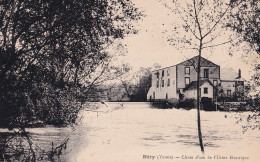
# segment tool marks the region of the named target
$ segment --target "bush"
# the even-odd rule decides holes
[[[64,88],[56,88],[48,83],[39,82],[41,83],[33,83],[30,85],[24,85],[20,89],[15,83],[13,88],[10,84],[6,88],[3,84],[0,88],[0,127],[10,128],[8,129],[23,127],[33,126],[41,124],[46,125],[65,126],[74,123],[77,117],[77,115],[81,107],[81,103],[80,99],[81,93],[78,92],[77,88],[65,86]]]
[[[177,106],[178,108],[182,108],[191,109],[195,107],[195,101],[197,100],[193,99],[187,99],[183,100],[179,100],[179,103],[178,101]]]
[[[202,97],[201,100],[201,106],[203,110],[208,111],[215,111],[216,110],[216,106],[213,101],[212,98],[204,97]]]

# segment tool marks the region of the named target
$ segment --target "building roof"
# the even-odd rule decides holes
[[[198,63],[198,57],[200,56],[195,56],[178,64],[177,65],[191,66],[195,65],[196,67]],[[202,67],[211,66],[220,66],[212,62],[207,59],[206,59],[203,57],[201,57],[201,65]]]
[[[197,81],[193,81],[182,90],[186,91],[189,90],[193,90],[197,88]],[[213,88],[216,88],[210,80],[201,80],[200,83],[200,88],[204,83],[208,82]]]
[[[156,72],[156,71],[165,69],[176,66],[177,65],[174,65],[170,66],[161,68],[151,71],[152,72]]]
[[[230,68],[221,68],[220,73],[221,82],[222,81],[244,81],[246,80],[242,77],[238,78],[239,74],[238,76],[238,71],[237,73],[234,69]]]
[[[195,56],[191,58],[179,63],[178,64],[166,67],[165,67],[151,71],[153,72],[164,69],[179,65],[192,66],[194,65],[197,66],[198,58],[200,56]],[[208,60],[203,57],[201,57],[201,65],[202,67],[211,66],[220,66]]]

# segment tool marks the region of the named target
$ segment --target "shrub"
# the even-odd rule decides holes
[[[180,108],[182,108],[191,109],[195,107],[195,99],[187,99],[183,100],[179,100],[178,104],[177,102],[177,107]]]

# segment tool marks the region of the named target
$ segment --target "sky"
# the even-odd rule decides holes
[[[175,23],[181,21],[176,14],[164,6],[163,3],[158,0],[133,0],[136,6],[142,10],[146,16],[141,19],[136,27],[139,31],[138,34],[132,35],[127,36],[123,41],[127,48],[127,52],[123,59],[131,65],[134,71],[139,69],[141,67],[146,67],[153,66],[156,62],[163,67],[171,66],[197,55],[196,51],[184,50],[177,49],[167,41],[167,38],[171,33],[165,31],[170,31]],[[242,73],[242,77],[248,80],[253,73],[250,65],[250,61],[254,60],[254,54],[248,58],[243,57],[243,51],[239,51],[234,52],[232,56],[229,55],[226,47],[219,46],[213,51],[201,53],[203,57],[219,65],[224,68],[231,68],[237,71],[241,69]],[[249,61],[249,64],[245,63]]]

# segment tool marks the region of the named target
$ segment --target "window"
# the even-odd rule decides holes
[[[209,69],[204,69],[204,78],[208,78],[209,76]]]
[[[217,80],[213,80],[213,85],[216,86],[218,85],[218,81]]]
[[[159,85],[159,79],[157,78],[156,86],[158,89]]]
[[[159,72],[157,72],[155,74],[157,79],[158,77],[159,79]]]
[[[227,90],[227,96],[230,97],[231,97],[231,90]]]
[[[171,75],[170,74],[170,69],[168,67],[167,72],[167,76]]]
[[[166,99],[168,99],[168,94],[166,92]]]
[[[170,79],[168,79],[167,86],[170,86]]]
[[[208,88],[204,88],[204,94],[208,94]]]
[[[162,80],[162,87],[164,87],[164,80]]]
[[[162,70],[162,77],[164,77],[164,70]]]
[[[190,84],[190,78],[189,77],[185,77],[185,85],[188,86],[186,85]]]
[[[190,74],[190,67],[185,67],[185,74]]]

